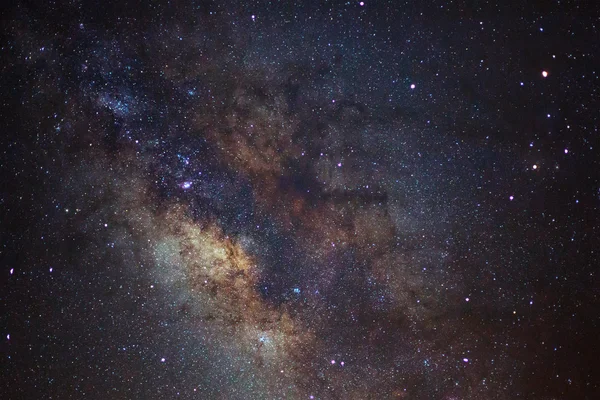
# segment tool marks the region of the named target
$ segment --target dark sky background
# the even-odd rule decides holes
[[[272,1],[197,1],[17,2],[2,11],[0,177],[0,398],[11,399],[600,399],[600,302],[599,7],[592,1]]]

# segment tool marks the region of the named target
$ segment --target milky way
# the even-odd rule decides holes
[[[592,87],[599,80],[590,60],[595,46],[564,37],[593,34],[582,10],[506,5],[479,7],[446,3],[404,5],[394,2],[227,2],[176,4],[15,5],[6,15],[2,50],[5,136],[2,140],[2,267],[5,280],[1,298],[7,312],[2,317],[2,387],[9,398],[89,399],[516,399],[594,398],[600,389],[592,348],[599,332],[597,275],[600,190],[597,125]]]

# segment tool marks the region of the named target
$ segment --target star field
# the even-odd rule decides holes
[[[598,14],[593,3],[570,1],[477,3],[446,1],[248,1],[17,3],[3,12],[1,77],[3,134],[1,144],[0,313],[1,399],[594,399],[600,394],[597,341],[600,332],[598,276],[600,244],[600,148],[599,127]]]

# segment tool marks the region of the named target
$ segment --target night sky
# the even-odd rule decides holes
[[[446,399],[600,399],[600,17],[595,1],[226,1],[74,1],[19,1],[1,11],[0,112],[0,399]]]

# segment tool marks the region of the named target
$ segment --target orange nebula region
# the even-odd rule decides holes
[[[294,364],[308,348],[314,345],[314,338],[311,333],[300,327],[292,318],[284,307],[277,307],[264,301],[257,291],[259,276],[259,270],[254,259],[243,250],[240,245],[224,234],[221,229],[211,223],[201,224],[188,217],[184,207],[175,206],[159,217],[157,232],[163,232],[160,241],[178,243],[168,251],[179,253],[169,255],[177,261],[169,264],[174,272],[181,268],[185,283],[185,287],[191,295],[190,306],[198,308],[201,321],[215,325],[230,334],[246,351],[254,352],[260,364],[278,364],[284,362],[288,364],[288,370],[299,367]],[[169,270],[162,269],[162,273],[170,274]],[[163,261],[166,257],[157,257]]]
[[[227,346],[236,346],[254,357],[257,363],[281,371],[282,365],[286,366],[285,373],[294,378],[305,375],[303,358],[319,346],[313,333],[293,318],[285,305],[277,306],[269,303],[262,298],[257,289],[260,276],[260,268],[254,258],[243,250],[239,243],[227,236],[217,224],[211,221],[197,221],[192,218],[186,206],[170,205],[161,211],[152,206],[154,200],[150,190],[135,172],[135,166],[125,162],[113,169],[118,174],[127,174],[130,179],[121,181],[107,178],[114,187],[115,200],[119,207],[114,212],[142,242],[148,242],[145,252],[151,259],[153,284],[154,290],[163,290],[178,299],[180,307],[185,309],[195,316],[196,323],[209,326],[232,340]],[[102,166],[95,166],[101,170],[107,170]]]

